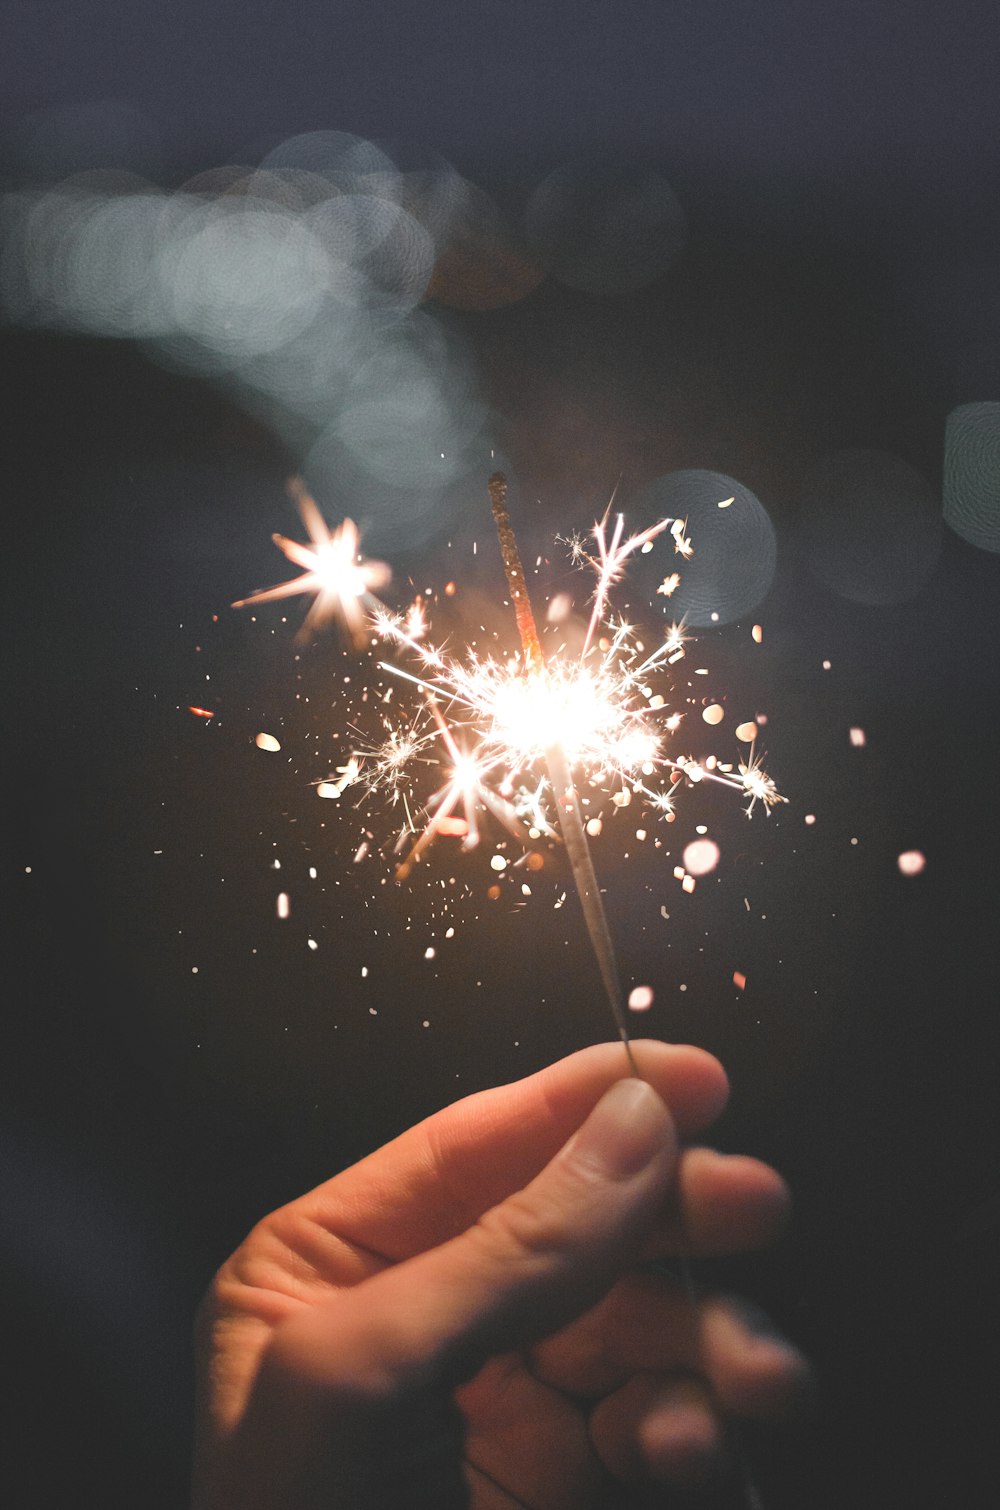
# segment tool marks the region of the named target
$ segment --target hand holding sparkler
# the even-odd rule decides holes
[[[465,1503],[450,1413],[450,1386],[486,1366],[461,1399],[477,1442],[477,1391],[485,1378],[483,1453],[473,1473],[485,1506],[574,1507],[601,1503],[594,1489],[550,1466],[532,1437],[538,1384],[577,1395],[581,1339],[571,1323],[564,1340],[532,1350],[524,1401],[496,1433],[497,1390],[509,1402],[510,1366],[492,1372],[491,1352],[529,1343],[585,1309],[653,1220],[648,1202],[664,1197],[677,1169],[683,1208],[686,1169],[709,1171],[696,1150],[678,1160],[669,1118],[640,1076],[630,1041],[615,955],[589,848],[578,787],[612,788],[616,806],[638,798],[669,822],[675,784],[719,781],[767,807],[782,800],[752,751],[735,775],[731,763],[668,756],[663,743],[683,718],[653,686],[655,675],[684,656],[683,626],[674,624],[650,654],[627,623],[606,621],[608,595],[634,550],[647,551],[668,525],[682,557],[693,551],[684,520],[665,520],[626,538],[622,517],[594,525],[595,555],[574,540],[574,556],[598,575],[593,610],[579,658],[544,655],[506,502],[506,479],[495,473],[488,488],[523,654],[504,660],[449,656],[422,639],[427,626],[394,615],[370,594],[389,569],[361,559],[349,520],[332,536],[307,495],[298,497],[314,551],[277,539],[284,553],[308,568],[304,576],[245,602],[310,590],[343,620],[358,647],[370,636],[407,652],[411,667],[379,660],[377,670],[420,689],[422,709],[395,722],[383,715],[385,740],[352,753],[348,769],[363,798],[385,787],[407,814],[397,845],[397,879],[404,880],[437,838],[457,835],[468,849],[479,841],[479,815],[489,813],[519,838],[552,837],[559,826],[594,956],[635,1081],[524,1192],[509,1182],[495,1196],[515,1203],[485,1217],[487,1235],[439,1251],[408,1242],[374,1243],[367,1228],[346,1238],[362,1245],[340,1277],[335,1253],[308,1245],[331,1269],[337,1290],[375,1272],[380,1263],[412,1259],[409,1276],[377,1287],[387,1315],[313,1296],[324,1312],[317,1329],[291,1322],[267,1354],[267,1329],[284,1311],[267,1306],[245,1330],[239,1276],[259,1260],[254,1238],[236,1258],[235,1288],[215,1298],[226,1334],[243,1340],[219,1368],[243,1385],[222,1388],[219,1444],[205,1472],[200,1510],[292,1507],[282,1475],[319,1475],[301,1505],[415,1507],[415,1481],[437,1510]],[[677,1366],[704,1372],[725,1404],[733,1357],[764,1346],[780,1397],[802,1367],[793,1352],[751,1343],[729,1311],[717,1315],[696,1298],[687,1261],[707,1247],[697,1226],[673,1234],[683,1286],[647,1274],[639,1281],[636,1359],[621,1357],[621,1376],[584,1423],[569,1424],[562,1395],[551,1429],[570,1434],[624,1481],[680,1478],[719,1445],[709,1393],[656,1375]],[[412,762],[443,766],[445,781],[422,803],[423,823],[415,822],[404,782]],[[504,1452],[520,1462],[522,1436],[529,1449],[523,1470],[536,1474],[523,1493],[502,1477]],[[650,1357],[642,1348],[665,1318],[685,1343]],[[451,1195],[456,1187],[435,1132],[424,1154]],[[759,1194],[759,1164],[743,1160],[736,1182]],[[657,1069],[652,1044],[643,1048],[642,1076],[658,1089]],[[339,1441],[348,1489],[329,1466],[329,1440]],[[252,1440],[261,1430],[274,1446],[274,1462],[262,1460]],[[620,1146],[628,1167],[612,1171],[600,1157]],[[230,1489],[227,1434],[239,1439]],[[718,1356],[691,1340],[714,1337],[722,1327]],[[477,1196],[490,1187],[484,1164],[473,1181]],[[600,1337],[593,1369],[607,1365],[607,1344]],[[444,1478],[415,1477],[414,1460]],[[747,1502],[760,1503],[743,1464]],[[309,1303],[297,1282],[279,1290]],[[425,1321],[413,1313],[412,1301],[431,1306]],[[732,1241],[723,1195],[720,1229]],[[625,1101],[637,1118],[630,1143]],[[518,1167],[530,1179],[544,1161]],[[527,1209],[537,1226],[519,1227]],[[669,771],[668,787],[649,784]],[[386,1477],[368,1484],[376,1464]]]
[[[700,1483],[726,1473],[726,1415],[777,1420],[795,1404],[808,1373],[797,1351],[754,1324],[738,1303],[709,1297],[692,1313],[686,1296],[648,1262],[682,1251],[708,1255],[738,1251],[768,1241],[785,1216],[788,1194],[776,1173],[757,1161],[679,1145],[717,1117],[726,1099],[726,1079],[716,1060],[698,1049],[641,1044],[646,1083],[621,1077],[621,1047],[595,1045],[527,1079],[461,1100],[259,1224],[219,1273],[200,1313],[201,1391],[194,1510],[503,1510],[574,1510],[624,1505],[628,1489]]]

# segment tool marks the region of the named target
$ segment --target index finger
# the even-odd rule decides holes
[[[609,1087],[629,1073],[620,1042],[587,1047],[520,1081],[474,1094],[448,1106],[276,1214],[283,1220],[312,1224],[388,1262],[398,1262],[452,1238],[472,1225],[483,1213],[529,1183],[580,1126]],[[720,1062],[702,1049],[643,1040],[631,1045],[641,1073],[668,1105],[682,1139],[699,1132],[719,1115],[728,1097],[728,1083]]]

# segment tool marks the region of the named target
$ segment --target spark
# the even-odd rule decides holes
[[[693,548],[691,540],[685,533],[687,526],[687,519],[675,519],[670,522],[670,532],[674,539],[675,553],[681,554],[684,559],[689,559],[693,553]]]
[[[447,781],[427,802],[428,821],[396,871],[397,880],[406,879],[415,864],[440,832],[447,831],[447,821],[459,805],[463,811],[463,849],[472,848],[480,841],[479,818],[481,811],[489,812],[517,837],[528,838],[526,828],[513,806],[490,787],[488,777],[500,762],[500,754],[491,753],[485,742],[470,745],[456,738],[433,696],[428,696],[428,704],[450,762]]]
[[[762,768],[762,756],[755,756],[753,746],[747,762],[740,762],[738,766],[740,779],[744,792],[750,799],[745,811],[748,817],[752,816],[755,804],[760,800],[766,811],[783,799],[778,792],[775,783]]]
[[[407,633],[412,640],[419,640],[427,633],[426,615],[423,600],[418,597],[413,602],[408,610],[404,621]]]
[[[603,618],[610,590],[623,576],[628,558],[637,550],[644,550],[665,530],[678,522],[665,518],[644,530],[624,538],[624,514],[617,513],[609,541],[608,535],[610,504],[603,518],[593,526],[592,534],[597,546],[597,555],[590,555],[578,536],[569,537],[571,559],[578,565],[589,564],[597,575],[597,584],[594,595],[592,612],[583,650],[585,655]]]
[[[237,608],[306,593],[316,594],[299,631],[299,639],[308,638],[310,630],[320,628],[333,618],[338,619],[355,645],[364,644],[366,619],[383,606],[373,594],[391,581],[391,570],[385,562],[363,558],[360,553],[358,528],[349,517],[331,532],[313,499],[299,479],[293,479],[288,490],[296,502],[311,543],[311,548],[276,533],[271,537],[289,561],[303,568],[302,575],[239,600],[232,605]]]

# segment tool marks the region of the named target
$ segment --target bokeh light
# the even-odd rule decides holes
[[[691,469],[668,473],[643,488],[630,512],[637,525],[644,520],[668,516],[687,521],[685,533],[692,543],[693,554],[687,559],[657,551],[638,560],[636,571],[679,572],[680,581],[666,601],[671,615],[695,627],[731,623],[755,608],[770,590],[777,563],[776,534],[766,509],[749,489],[728,475],[709,470]]]
[[[941,547],[941,512],[938,497],[925,477],[905,461],[890,453],[873,450],[842,450],[820,458],[804,486],[799,519],[800,540],[804,556],[817,579],[847,600],[873,606],[886,606],[910,601],[927,584],[937,566]]]
[[[484,310],[523,297],[544,275],[526,258],[493,198],[464,179],[442,156],[417,146],[391,148],[348,133],[323,130],[294,137],[267,152],[260,162],[227,164],[201,171],[170,193],[131,172],[101,168],[7,194],[0,205],[0,299],[6,317],[19,324],[136,340],[156,364],[213,381],[277,434],[323,496],[350,497],[353,511],[371,514],[378,530],[391,530],[394,551],[426,539],[436,513],[444,530],[457,511],[454,491],[473,469],[492,472],[497,448],[479,392],[477,370],[444,306]]]
[[[299,220],[264,201],[253,202],[239,197],[210,203],[190,214],[160,250],[158,274],[171,302],[178,331],[204,346],[206,368],[232,364],[293,340],[307,328],[318,313],[330,271],[320,243]]]
[[[981,401],[963,404],[950,412],[946,422],[944,452],[943,507],[944,518],[949,527],[970,544],[994,553],[1000,553],[1000,402]]]
[[[717,867],[720,857],[720,847],[709,838],[700,838],[690,842],[683,851],[683,866],[688,873],[697,877],[710,873]]]
[[[332,187],[348,191],[367,175],[392,175],[396,169],[392,159],[370,140],[352,133],[335,130],[316,130],[287,138],[262,157],[261,169],[282,175],[287,171],[303,171],[326,179]]]
[[[584,160],[564,165],[547,176],[534,191],[525,209],[524,224],[530,251],[552,276],[571,287],[590,293],[625,294],[642,288],[664,274],[687,242],[687,224],[683,209],[666,179],[655,170]]]

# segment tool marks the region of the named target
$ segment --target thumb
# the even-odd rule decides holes
[[[398,1455],[412,1450],[422,1422],[421,1476],[429,1480],[427,1432],[436,1437],[440,1453],[457,1475],[461,1440],[446,1426],[450,1392],[496,1354],[522,1347],[557,1330],[593,1305],[631,1263],[660,1211],[676,1169],[677,1143],[672,1117],[651,1086],[632,1077],[612,1085],[574,1136],[533,1181],[456,1238],[339,1293],[322,1307],[297,1312],[278,1328],[268,1349],[240,1435],[267,1446],[264,1476],[274,1485],[274,1505],[340,1504],[336,1486],[353,1485],[354,1503],[395,1504],[389,1495],[373,1500],[358,1486],[372,1471],[408,1486],[400,1504],[411,1504],[414,1485]],[[247,1505],[271,1505],[259,1471]],[[290,1480],[304,1485],[299,1498],[289,1494]],[[438,1505],[462,1502],[445,1497],[442,1477]],[[311,1481],[314,1500],[305,1491],[303,1475]],[[446,1425],[433,1431],[431,1417]]]

